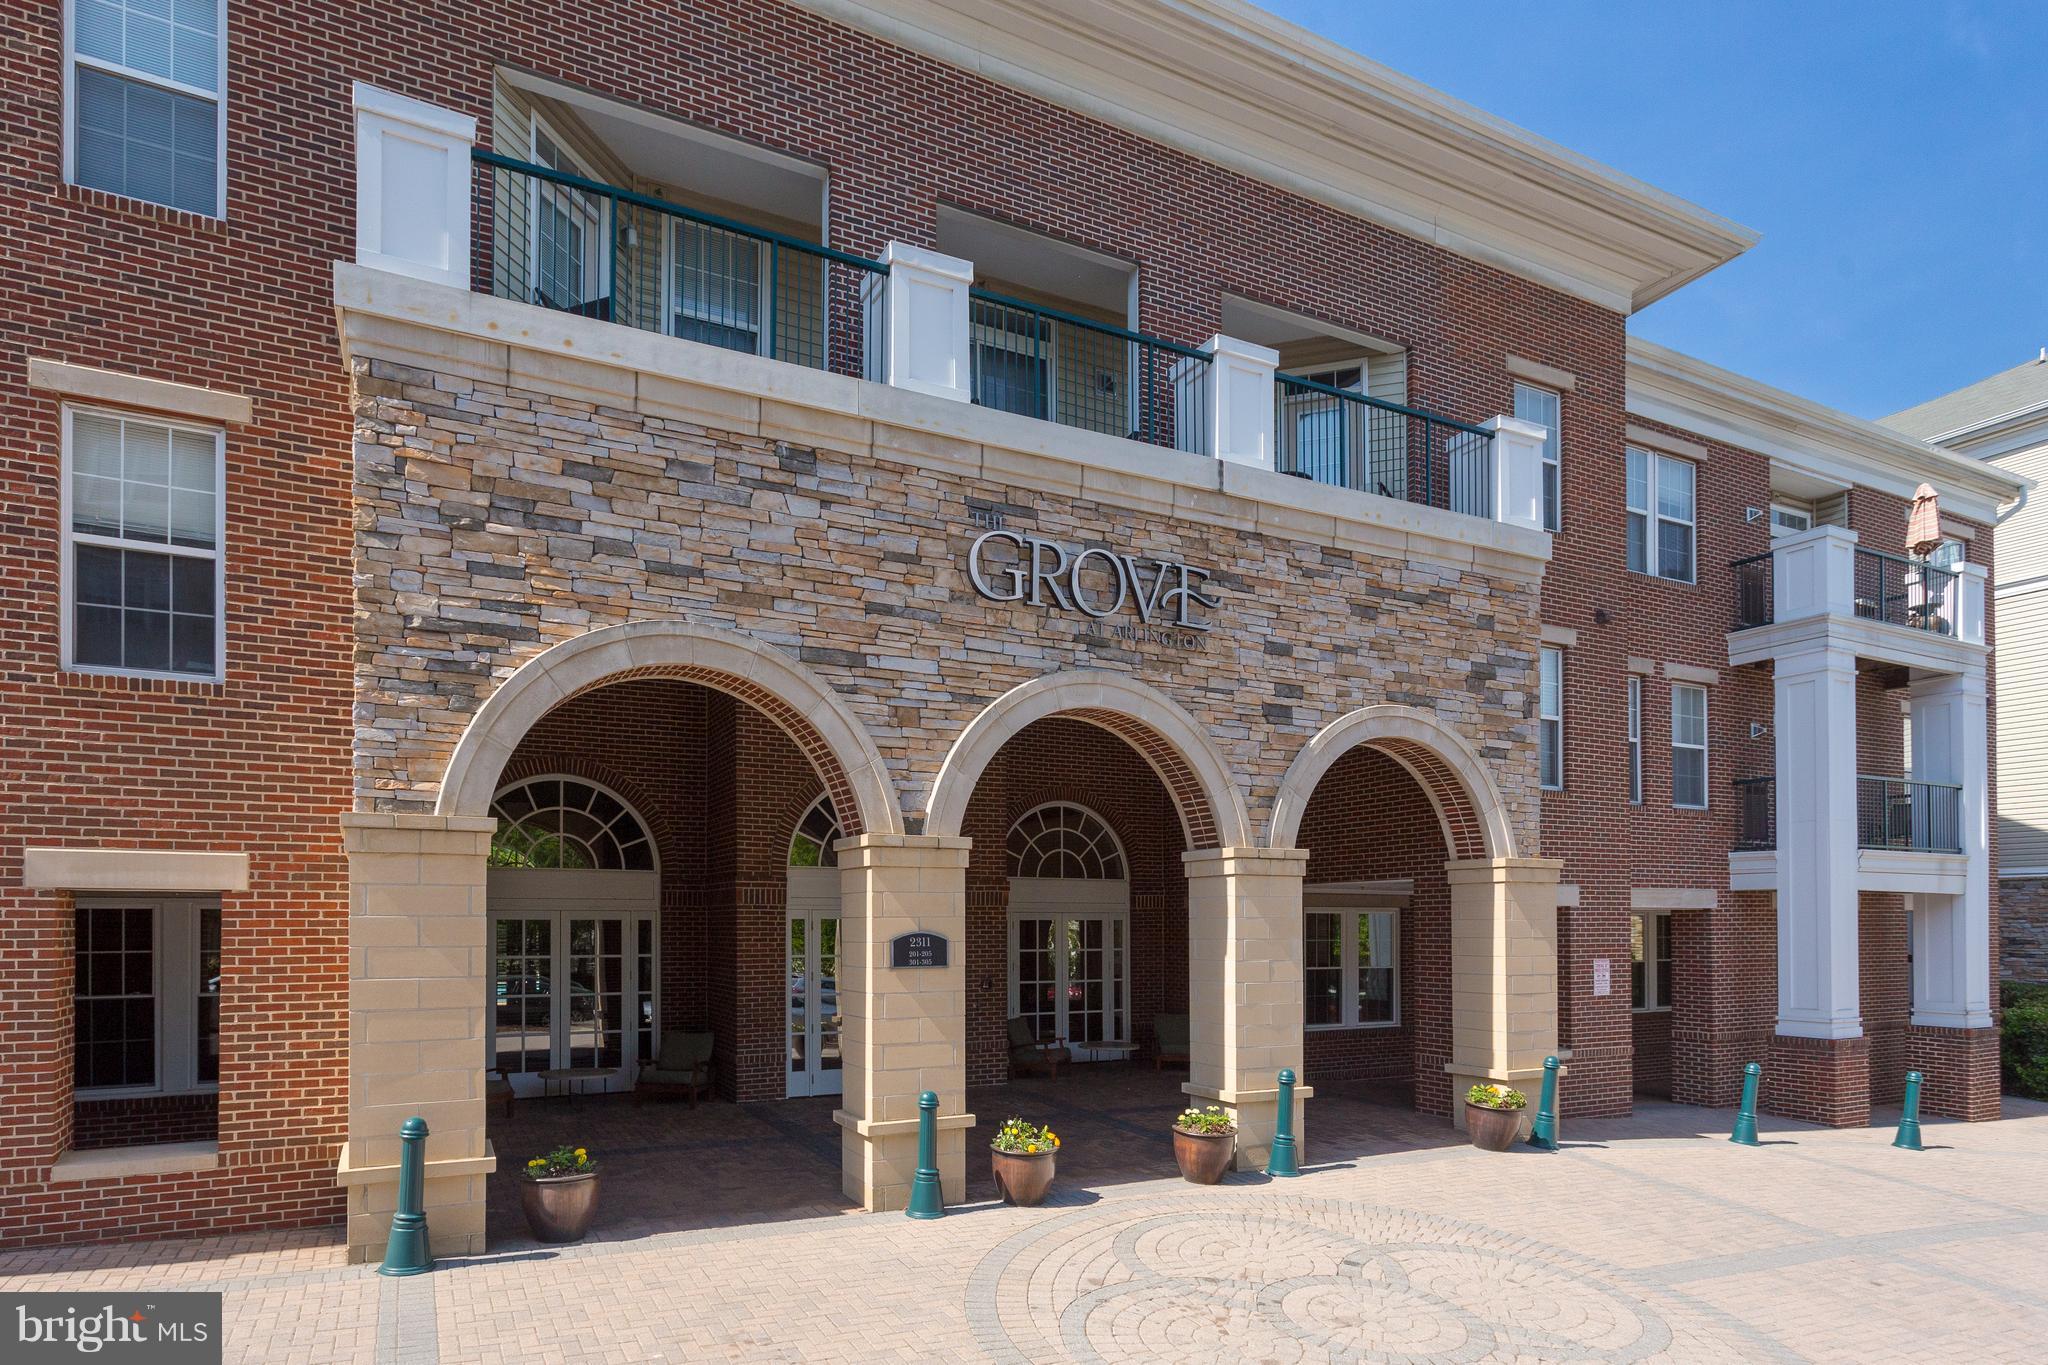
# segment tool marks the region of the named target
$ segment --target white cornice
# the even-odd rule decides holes
[[[1744,251],[1758,239],[1751,231],[1465,104],[1240,0],[796,0],[804,7],[927,55],[1616,311],[1631,313]]]
[[[2019,497],[2032,481],[2003,468],[1922,443],[1883,426],[1841,412],[1633,336],[1627,350],[1627,411],[1633,415],[1767,456],[1777,464],[1844,486],[1854,484],[1908,498],[1921,481],[1935,486],[1944,508],[1976,521],[1994,521],[1999,507]]]

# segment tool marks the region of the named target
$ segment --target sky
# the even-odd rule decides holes
[[[1451,95],[1761,233],[1759,245],[1634,316],[1633,333],[1862,417],[1879,417],[2031,359],[2048,343],[2048,3],[2043,0],[1410,0],[1257,0],[1265,8]]]

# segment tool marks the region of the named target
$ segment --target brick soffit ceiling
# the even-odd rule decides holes
[[[1758,236],[1739,225],[1496,118],[1240,0],[795,0],[805,8],[959,67],[1622,313],[1631,313],[1746,250]]]

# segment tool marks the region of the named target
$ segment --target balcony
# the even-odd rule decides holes
[[[1485,518],[1493,517],[1493,431],[1299,376],[1280,374],[1275,379],[1277,469],[1296,477]]]
[[[1853,613],[1857,618],[1953,638],[1957,635],[1960,616],[1960,574],[1923,559],[1894,555],[1857,545],[1852,557]],[[1775,565],[1778,555],[1775,551],[1732,562],[1736,590],[1734,630],[1744,630],[1772,624],[1778,617],[1775,596]]]
[[[1859,849],[1949,854],[1962,853],[1961,785],[1862,775],[1857,776],[1857,845]],[[1755,852],[1776,850],[1775,776],[1759,776],[1735,780],[1738,807],[1737,852]]]

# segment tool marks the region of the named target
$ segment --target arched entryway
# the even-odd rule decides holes
[[[1022,1021],[1034,1039],[1060,1039],[1073,1063],[1124,1060],[1137,1048],[1132,1012],[1131,883],[1124,849],[1106,821],[1078,802],[1052,800],[1025,811],[1012,825],[1006,839],[1008,1017]]]
[[[844,833],[830,797],[821,793],[799,818],[789,840],[784,945],[788,998],[785,1026],[785,1092],[791,1098],[842,1094],[844,1088],[843,1015],[840,999],[840,933],[841,901],[838,857],[835,846]]]

